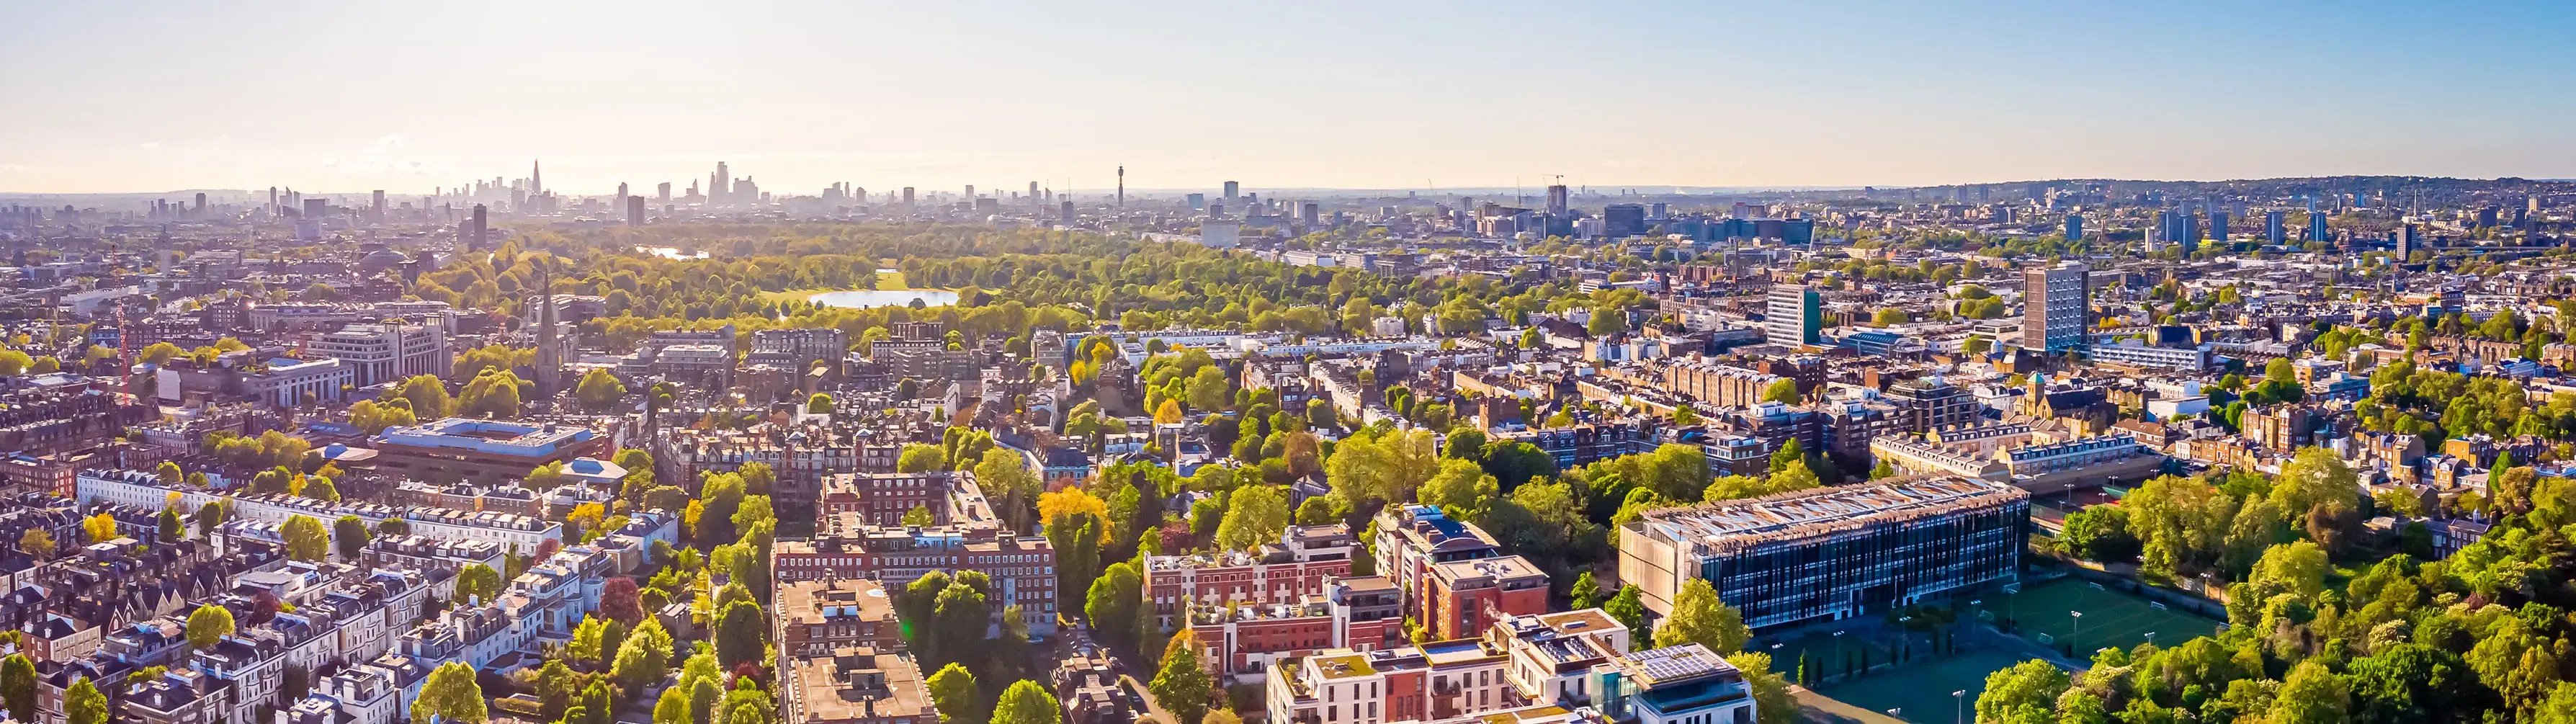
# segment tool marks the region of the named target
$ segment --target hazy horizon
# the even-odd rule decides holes
[[[1542,188],[1553,175],[1597,191],[1899,187],[2067,178],[2222,180],[2349,175],[2576,178],[2576,102],[2555,91],[2576,79],[2576,5],[2300,3],[2258,7],[1856,4],[1707,6],[1702,4],[1410,6],[1343,3],[1185,7],[717,4],[518,5],[457,1],[432,5],[32,6],[15,9],[0,38],[0,92],[23,110],[0,116],[0,193],[31,195],[293,187],[307,192],[419,194],[493,177],[521,178],[542,159],[547,188],[579,197],[703,181],[718,160],[774,193],[810,194],[839,181],[881,192],[898,188],[1109,192],[1123,164],[1131,192],[1178,193],[1237,179],[1248,189],[1423,190]]]

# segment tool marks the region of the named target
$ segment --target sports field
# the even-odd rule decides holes
[[[1849,670],[1857,668],[1865,651],[1869,665],[1884,665],[1892,659],[1892,653],[1884,643],[1869,641],[1867,636],[1857,633],[1837,638],[1826,632],[1815,632],[1797,639],[1778,644],[1778,648],[1757,645],[1753,649],[1771,654],[1774,671],[1795,682],[1802,653],[1807,657],[1811,680],[1820,681],[1828,676],[1841,677]]]
[[[2073,659],[2089,660],[2093,651],[2106,647],[2131,648],[2152,638],[2162,645],[2175,645],[2195,637],[2214,634],[2221,622],[2181,610],[2168,610],[2146,600],[2074,578],[2061,578],[1984,599],[1981,616],[1993,621],[2008,616],[2019,621],[2018,635],[2061,650],[2073,650]]]
[[[1911,722],[1930,724],[1954,722],[1963,699],[1967,709],[1972,709],[1988,674],[2018,664],[2023,658],[1998,650],[1977,650],[1906,666],[1819,688],[1818,693],[1868,711],[1892,715]],[[1953,698],[1955,691],[1966,691],[1962,698]]]

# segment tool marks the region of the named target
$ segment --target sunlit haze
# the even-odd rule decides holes
[[[2576,44],[2570,4],[2348,3],[1713,4],[1189,3],[429,3],[11,4],[0,28],[0,192],[113,192],[284,186],[323,192],[420,192],[525,172],[540,159],[549,187],[575,196],[703,178],[718,160],[769,188],[807,194],[836,181],[868,187],[1108,189],[1120,164],[1132,189],[1205,189],[1230,178],[1261,188],[1433,188],[1539,186],[1555,175],[1587,187],[1917,185],[2055,178],[2217,179],[2345,174],[2576,177]]]

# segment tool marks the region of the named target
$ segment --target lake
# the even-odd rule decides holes
[[[866,308],[890,306],[908,306],[914,299],[919,299],[927,306],[944,306],[954,304],[959,296],[953,291],[925,289],[907,290],[849,290],[818,293],[807,298],[809,302],[822,306],[852,308]]]
[[[709,253],[702,251],[684,255],[677,247],[661,246],[648,247],[638,246],[633,248],[638,251],[644,251],[653,255],[675,260],[694,259],[704,259],[709,258]]]

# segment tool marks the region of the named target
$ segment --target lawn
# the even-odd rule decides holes
[[[1818,693],[1871,712],[1889,713],[1907,721],[1928,724],[1953,722],[1962,703],[1972,709],[1988,674],[2018,664],[2023,658],[2010,653],[1996,650],[1975,650],[1862,676],[1856,680],[1820,687]],[[1951,695],[1958,690],[1967,692],[1959,699]]]
[[[2131,648],[2154,637],[2164,645],[2175,645],[2199,636],[2214,634],[2221,622],[2185,611],[2161,609],[2148,601],[2071,577],[2028,586],[2018,593],[1989,596],[1982,607],[1987,617],[2018,619],[2018,635],[2064,650],[2074,650],[2073,659],[2088,660],[2092,651],[2105,647]]]
[[[1893,656],[1885,643],[1867,640],[1867,636],[1856,633],[1842,637],[1840,642],[1828,632],[1820,631],[1778,644],[1776,649],[1766,645],[1751,647],[1756,651],[1771,654],[1774,671],[1795,682],[1802,653],[1808,658],[1811,679],[1820,681],[1829,676],[1843,676],[1847,668],[1857,667],[1864,652],[1870,665],[1885,665]]]

